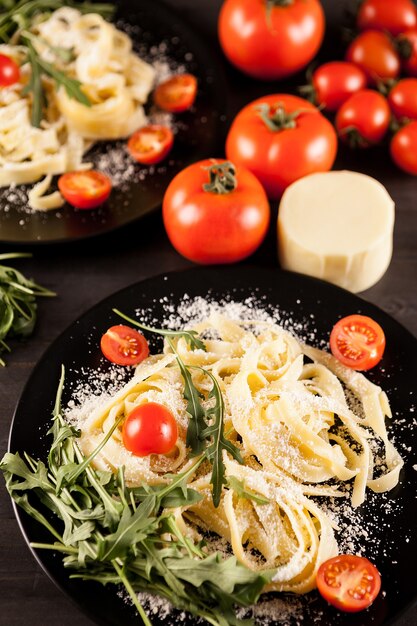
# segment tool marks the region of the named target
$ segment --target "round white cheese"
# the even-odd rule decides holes
[[[287,188],[282,197],[278,217],[278,252],[282,268],[324,279],[354,292],[362,291],[372,286],[383,276],[391,261],[395,207],[394,202],[383,185],[370,176],[350,171],[334,171],[309,175],[297,181]]]

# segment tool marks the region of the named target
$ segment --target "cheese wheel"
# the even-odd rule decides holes
[[[383,276],[391,261],[394,220],[394,202],[383,185],[371,177],[360,173],[348,171],[334,171],[309,175],[293,183],[283,194],[279,208],[278,221],[278,252],[282,268],[324,279],[354,292],[362,291],[372,286]]]

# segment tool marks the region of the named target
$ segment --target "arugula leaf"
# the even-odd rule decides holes
[[[257,493],[252,490],[245,488],[244,482],[240,480],[234,476],[228,476],[227,482],[231,489],[240,497],[248,500],[252,500],[260,505],[264,505],[270,503],[269,499]]]

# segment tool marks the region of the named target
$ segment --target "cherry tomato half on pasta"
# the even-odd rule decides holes
[[[337,150],[337,136],[331,123],[307,100],[289,94],[275,94],[260,98],[245,106],[236,116],[229,131],[226,142],[226,154],[229,160],[238,165],[248,168],[260,181],[271,199],[277,199],[290,184],[302,177],[315,172],[330,171],[335,159]]]
[[[77,208],[82,209],[92,209],[102,204],[107,200],[111,193],[112,185],[110,178],[101,172],[94,170],[68,172],[60,176],[58,180],[58,187],[62,195],[68,203]]]
[[[164,405],[154,402],[148,402],[137,407],[129,414],[123,424],[122,433],[122,438],[125,448],[131,452],[136,456],[147,456],[151,454],[167,454],[172,451],[176,443],[178,436],[178,429],[176,421],[170,410]]]
[[[313,72],[311,84],[315,103],[332,112],[337,111],[344,102],[353,94],[367,87],[367,78],[365,72],[360,68],[352,63],[341,61],[331,61],[320,66]]]
[[[131,365],[137,365],[149,356],[149,346],[147,341],[141,333],[125,325],[117,325],[108,329],[101,339],[100,346],[103,354],[107,359],[113,363],[126,366]]]
[[[171,182],[165,194],[163,202],[163,220],[169,239],[178,252],[194,262],[207,264],[236,262],[252,254],[262,242],[266,234],[270,217],[269,203],[263,187],[253,174],[243,167],[236,167],[230,162],[212,159],[197,162],[181,171]]]
[[[0,54],[0,87],[6,87],[14,84],[20,81],[20,69],[17,63],[10,57],[4,54]]]
[[[318,569],[316,580],[318,590],[325,600],[338,609],[347,612],[357,612],[368,608],[378,595],[381,587],[381,578],[377,568],[365,557],[343,554],[325,561]]]
[[[417,175],[417,121],[412,121],[396,132],[391,141],[390,146],[390,151],[392,159],[399,168],[408,173],[413,175]]]
[[[194,75],[185,73],[176,75],[161,83],[157,86],[154,92],[154,101],[157,106],[163,110],[174,113],[179,113],[188,110],[193,104],[195,100],[197,92],[197,80]]]
[[[325,19],[322,7],[318,0],[293,0],[289,1],[276,0],[267,3],[263,0],[225,0],[220,11],[218,26],[219,39],[224,53],[236,67],[253,77],[265,80],[274,80],[293,74],[307,65],[317,53],[323,40],[325,25]]]
[[[160,125],[148,125],[137,130],[130,138],[127,145],[130,154],[138,163],[149,165],[159,163],[168,155],[172,148],[174,141],[173,133],[169,127]]]
[[[332,329],[330,337],[330,346],[333,356],[339,360],[342,364],[355,370],[362,371],[369,370],[379,363],[384,353],[386,342],[383,330],[379,324],[369,317],[357,314],[353,314],[338,321]]]
[[[338,134],[341,139],[352,147],[366,148],[380,143],[389,129],[390,119],[390,109],[386,98],[381,94],[373,90],[363,90],[351,96],[342,106],[337,113],[335,123]]]
[[[412,0],[364,0],[360,5],[357,16],[357,25],[360,30],[364,30],[375,29],[397,35],[412,27],[417,26],[417,13],[416,8]]]
[[[350,45],[346,53],[345,59],[359,66],[366,74],[370,83],[376,84],[380,81],[397,78],[400,72],[400,57],[390,37],[385,33],[375,30],[369,30],[359,34]]]

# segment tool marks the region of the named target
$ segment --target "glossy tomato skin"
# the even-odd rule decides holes
[[[397,35],[410,28],[417,26],[417,13],[416,8],[412,0],[364,0],[359,9],[357,16],[357,25],[360,30],[368,30],[373,29],[391,33],[393,35]]]
[[[407,78],[399,81],[391,90],[388,95],[388,102],[392,112],[398,120],[406,119],[415,120],[417,119],[417,78]]]
[[[154,101],[157,106],[163,110],[173,113],[181,113],[191,108],[195,100],[197,93],[197,80],[195,76],[191,74],[186,73],[173,76],[157,86],[154,93]]]
[[[126,366],[137,365],[149,356],[149,346],[147,341],[143,335],[136,330],[124,325],[117,325],[108,329],[101,339],[100,346],[103,354],[110,362],[120,365]]]
[[[160,125],[149,125],[139,129],[129,138],[127,148],[133,159],[142,164],[148,165],[157,164],[166,158],[173,147],[174,139],[173,133],[169,127]]]
[[[327,560],[321,564],[317,572],[316,581],[318,590],[325,600],[339,610],[352,613],[366,609],[371,605],[378,595],[381,587],[381,578],[377,569],[369,560],[364,557],[354,555],[342,554]]]
[[[110,196],[112,185],[110,178],[106,175],[96,170],[79,171],[68,172],[60,176],[58,180],[58,188],[62,195],[69,204],[79,209],[93,209],[104,203]]]
[[[167,234],[172,244],[179,253],[197,263],[210,264],[233,263],[249,256],[258,248],[265,236],[269,225],[270,211],[268,200],[262,186],[252,173],[241,167],[236,167],[237,188],[230,193],[220,194],[204,191],[202,186],[208,182],[207,167],[225,160],[203,160],[184,169],[170,182],[163,201],[163,219]]]
[[[295,0],[287,6],[274,6],[268,16],[265,0],[225,0],[220,11],[218,26],[219,39],[225,55],[237,68],[255,78],[265,80],[274,80],[288,76],[300,70],[310,62],[319,50],[323,39],[325,27],[325,19],[322,7],[318,0]]]
[[[124,447],[136,456],[144,457],[153,454],[167,454],[173,450],[178,437],[178,429],[176,421],[173,415],[169,409],[163,405],[155,402],[148,402],[137,407],[129,414],[124,422],[122,430],[122,436]]]
[[[390,122],[390,109],[386,98],[379,93],[373,90],[363,90],[350,97],[339,110],[336,116],[335,124],[340,138],[344,141],[356,147],[365,148],[375,145],[381,142],[388,130]],[[352,130],[356,131],[357,135],[356,141],[351,142],[352,137],[351,132]]]
[[[417,77],[417,26],[404,32],[396,39],[400,50],[402,67],[403,71],[409,76],[413,77]]]
[[[401,169],[406,172],[413,175],[417,175],[417,121],[412,121],[397,132],[391,140],[390,149],[391,156],[396,165]]]
[[[393,43],[388,35],[382,32],[374,30],[369,30],[358,35],[350,45],[346,53],[345,59],[359,66],[366,74],[370,83],[375,85],[379,81],[397,78],[400,72],[401,63],[399,55]]]
[[[277,199],[291,183],[310,173],[327,171],[331,169],[337,153],[337,136],[331,123],[309,102],[299,97],[285,94],[277,94],[263,97],[251,103],[242,109],[233,121],[226,140],[226,154],[229,160],[247,168],[260,180],[270,199]],[[295,120],[295,127],[276,131],[270,130],[259,115],[259,107],[262,103],[273,107],[280,103],[288,114],[300,111],[299,115]]]
[[[7,87],[16,83],[20,81],[20,69],[17,63],[10,57],[4,54],[0,54],[0,87]]]
[[[384,353],[386,343],[384,331],[379,324],[370,317],[357,314],[353,314],[339,320],[334,326],[330,335],[330,346],[333,356],[339,360],[345,366],[358,371],[366,371],[376,366],[380,361]]]
[[[312,81],[316,99],[316,104],[323,106],[326,110],[334,112],[338,110],[343,103],[353,94],[363,89],[367,86],[367,78],[365,72],[360,68],[352,63],[340,61],[332,61],[322,65],[315,70],[313,74]]]

